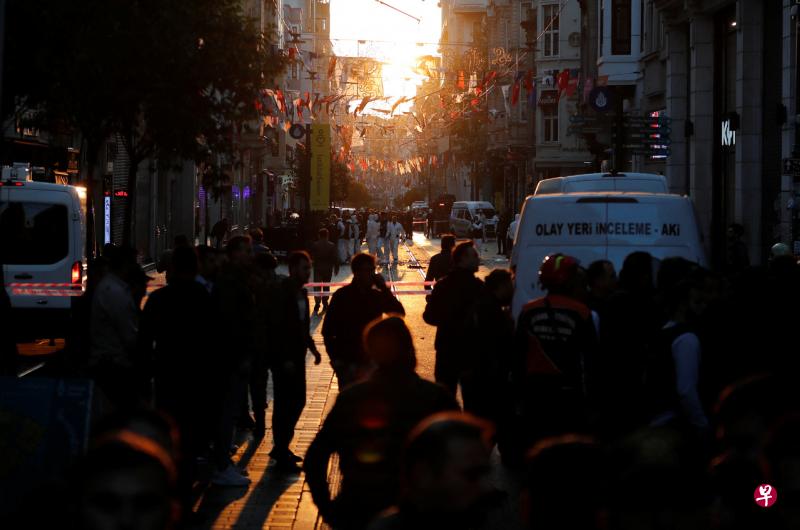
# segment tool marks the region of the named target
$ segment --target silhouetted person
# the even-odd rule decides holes
[[[0,376],[9,376],[16,377],[17,373],[17,347],[12,333],[5,332],[0,335]],[[4,286],[0,290],[0,321],[8,323],[11,322],[11,302],[5,287],[4,274],[2,263],[0,261],[0,283]]]
[[[236,422],[247,400],[247,386],[250,375],[252,359],[255,352],[255,334],[256,313],[251,281],[253,257],[251,239],[245,235],[231,238],[226,248],[227,261],[220,270],[212,294],[214,309],[215,326],[223,335],[221,339],[225,355],[221,356],[215,387],[211,390],[218,397],[215,401],[217,408],[214,413],[218,419],[212,459],[217,470],[211,481],[224,486],[242,486],[249,483],[249,479],[241,476],[231,462],[228,453],[233,441]]]
[[[327,283],[331,282],[333,276],[338,274],[339,268],[338,252],[336,246],[329,241],[329,234],[327,228],[321,228],[318,233],[318,240],[311,244],[310,252],[313,262],[314,283]],[[324,312],[328,309],[328,293],[330,293],[330,287],[321,287],[315,288],[315,292],[325,293],[319,296],[315,296],[314,313],[318,312],[321,304]]]
[[[601,321],[607,305],[607,301],[617,288],[618,281],[616,272],[613,263],[607,260],[603,259],[592,262],[587,269],[587,281],[589,290],[587,300],[587,305],[600,316]]]
[[[523,440],[525,446],[545,437],[587,429],[591,402],[593,366],[597,361],[597,337],[589,308],[576,298],[576,288],[583,280],[578,262],[575,258],[561,254],[546,256],[539,269],[539,283],[546,294],[524,305],[517,321],[516,342],[517,360],[515,364],[515,380],[522,410]]]
[[[390,530],[456,528],[480,528],[490,511],[503,497],[493,486],[489,456],[491,447],[491,428],[488,423],[466,414],[458,413],[440,413],[427,418],[413,430],[403,454],[402,485],[398,506],[369,526],[370,530]]]
[[[310,256],[305,251],[295,251],[288,257],[289,277],[283,280],[274,303],[274,310],[270,323],[272,341],[270,345],[273,350],[271,369],[274,383],[274,397],[272,421],[274,444],[270,455],[280,470],[291,471],[298,470],[297,462],[301,459],[288,448],[294,436],[294,430],[306,403],[305,359],[308,349],[313,353],[315,365],[321,363],[321,357],[310,334],[310,316],[307,291],[303,286],[309,281],[312,265]]]
[[[106,436],[91,449],[81,463],[69,494],[75,498],[74,515],[74,526],[63,520],[59,523],[67,527],[94,530],[126,529],[135,530],[169,530],[176,527],[180,513],[176,503],[176,471],[175,464],[169,452],[147,436],[128,430],[124,430]]]
[[[750,261],[747,247],[743,240],[744,236],[744,227],[738,223],[733,223],[728,226],[727,235],[726,272],[729,274],[738,274],[750,266]]]
[[[183,247],[191,247],[187,236],[180,234],[174,237],[172,248],[164,251],[160,256],[157,262],[156,269],[158,273],[165,273],[166,282],[169,283],[173,272],[172,269],[172,259],[175,249]]]
[[[383,314],[394,313],[405,314],[403,306],[387,287],[383,276],[375,272],[375,258],[369,254],[361,253],[352,258],[351,267],[353,277],[352,282],[334,293],[322,327],[322,333],[328,355],[342,389],[355,381],[369,370],[369,362],[363,349],[362,334],[368,323]]]
[[[456,243],[456,239],[454,235],[450,234],[444,234],[441,238],[441,252],[435,255],[431,258],[425,281],[438,281],[447,275],[450,271],[452,267],[452,251]]]
[[[137,293],[134,286],[138,284],[142,272],[135,260],[135,250],[122,248],[114,248],[109,251],[109,271],[99,283],[92,300],[90,337],[91,343],[89,362],[90,371],[100,388],[115,407],[128,408],[135,406],[141,397],[143,388],[141,375],[136,364],[136,354],[140,312],[137,298],[144,293]]]
[[[372,321],[364,332],[364,343],[367,356],[377,367],[369,379],[345,388],[338,396],[335,404],[308,450],[305,463],[306,478],[315,503],[324,519],[335,528],[363,528],[374,516],[394,502],[399,489],[399,459],[404,440],[413,427],[424,418],[436,412],[457,409],[458,405],[441,386],[421,379],[415,372],[416,357],[410,332],[400,316],[392,315]],[[342,479],[340,494],[332,500],[327,481],[329,458],[333,453],[338,453]]]
[[[565,435],[544,440],[535,445],[527,456],[525,483],[521,500],[522,513],[526,515],[526,527],[532,530],[558,530],[568,528],[587,530],[603,530],[602,517],[606,509],[605,498],[615,493],[608,492],[606,487],[607,473],[603,466],[603,450],[589,438],[575,435]],[[570,491],[569,495],[563,495],[563,491]]]
[[[249,231],[249,235],[252,241],[253,253],[257,255],[265,253],[269,253],[269,249],[264,243],[264,235],[263,231],[259,228],[254,228]]]
[[[509,310],[514,290],[513,276],[510,271],[503,269],[495,269],[485,279],[484,288],[467,315],[465,333],[465,338],[469,347],[465,349],[465,365],[461,376],[464,410],[491,421],[497,426],[498,434],[502,431],[501,425],[508,421],[507,414],[511,398],[509,377],[513,360],[514,330],[514,322]]]
[[[466,354],[468,346],[464,340],[465,319],[470,308],[477,299],[483,287],[483,282],[475,276],[480,264],[479,255],[472,241],[465,241],[456,246],[453,252],[453,267],[449,274],[437,283],[428,298],[423,317],[426,323],[437,327],[435,342],[436,360],[434,376],[437,382],[444,385],[455,397]]]
[[[227,236],[230,231],[230,221],[226,218],[222,218],[212,227],[211,234],[213,238],[214,242],[213,243],[215,248],[219,249],[222,248],[224,243]]]
[[[613,430],[630,430],[640,425],[644,401],[642,384],[648,351],[664,322],[663,316],[655,301],[654,264],[652,256],[645,252],[634,252],[627,256],[620,271],[618,288],[608,300],[600,325],[600,339],[603,355],[604,417],[603,426]]]

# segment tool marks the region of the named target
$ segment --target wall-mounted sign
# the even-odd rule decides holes
[[[732,121],[730,117],[722,120],[721,125],[721,139],[720,137],[722,147],[734,147],[736,143],[736,133],[732,125]]]
[[[291,137],[297,140],[304,138],[305,134],[305,127],[300,124],[293,124],[290,129],[289,133]]]
[[[572,47],[579,47],[580,45],[580,34],[581,33],[575,32],[569,34],[568,39],[569,45]]]
[[[613,107],[613,97],[611,91],[605,86],[597,86],[592,89],[589,95],[589,104],[596,112],[607,112]]]
[[[111,243],[111,197],[107,195],[104,198],[104,244],[108,244]]]
[[[544,109],[556,107],[558,103],[558,92],[555,90],[542,90],[541,93],[538,104],[538,106]]]

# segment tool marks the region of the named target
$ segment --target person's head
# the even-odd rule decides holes
[[[318,232],[318,236],[319,240],[326,241],[329,239],[329,232],[327,228],[321,228]]]
[[[391,222],[393,223],[397,222],[397,217],[396,215],[392,215],[391,218]]]
[[[89,451],[78,469],[76,489],[80,528],[87,530],[166,530],[173,527],[179,517],[179,506],[176,499],[176,467],[171,455],[157,443],[148,437],[129,430],[122,430],[103,438]]]
[[[545,257],[539,269],[538,277],[540,286],[550,294],[558,294],[572,297],[579,279],[579,273],[580,266],[579,262],[576,258],[559,253]]]
[[[185,234],[179,234],[174,237],[173,244],[173,248],[187,247],[191,245],[188,238]]]
[[[305,251],[294,251],[289,254],[288,261],[289,276],[302,284],[308,283],[311,275],[312,263],[309,254]]]
[[[478,271],[480,264],[480,258],[472,240],[467,240],[456,245],[452,253],[453,263],[453,267],[456,268],[466,270],[474,273]]]
[[[695,322],[705,311],[705,295],[703,291],[703,285],[694,278],[690,278],[685,280],[680,281],[671,287],[664,295],[665,307],[668,317],[676,322],[689,323]]]
[[[486,289],[501,305],[505,306],[510,305],[513,297],[514,287],[513,274],[510,270],[504,269],[494,269],[484,280]]]
[[[235,236],[229,240],[226,248],[226,252],[229,262],[235,265],[244,265],[249,264],[252,258],[252,242],[250,236]]]
[[[129,247],[108,246],[105,250],[104,256],[108,259],[109,268],[110,272],[122,278],[127,280],[131,275],[135,273],[135,266],[139,266],[136,259],[137,254],[135,250]]]
[[[590,292],[596,297],[600,299],[604,299],[614,292],[617,286],[617,278],[616,271],[612,262],[603,259],[592,262],[587,269],[587,281]]]
[[[671,257],[662,260],[658,271],[656,283],[659,290],[664,293],[668,293],[679,282],[688,280],[697,266],[697,265],[682,257]]]
[[[194,248],[187,246],[182,246],[174,248],[171,261],[171,279],[176,280],[180,280],[193,281],[197,274],[198,270],[198,264],[197,255]]]
[[[214,281],[219,267],[219,258],[217,250],[212,247],[205,245],[201,245],[196,248],[198,263],[198,272],[203,278]]]
[[[564,528],[598,529],[598,516],[604,508],[603,498],[606,492],[603,482],[605,474],[602,468],[603,459],[601,449],[591,438],[575,435],[564,435],[543,440],[535,445],[527,454],[525,483],[520,500],[523,522],[531,529],[552,530]]]
[[[456,239],[455,235],[451,234],[443,234],[441,237],[441,248],[443,252],[447,253],[451,253],[456,244]]]
[[[259,244],[263,242],[264,238],[263,231],[259,228],[254,228],[249,230],[249,235],[253,242],[254,243]]]
[[[416,355],[411,334],[402,316],[398,315],[386,315],[373,320],[365,329],[363,333],[363,345],[368,359],[375,363],[379,370],[389,373],[413,373],[416,367]]]
[[[402,459],[402,501],[430,517],[447,521],[453,529],[478,521],[487,511],[487,507],[495,497],[496,493],[491,480],[490,453],[492,429],[488,423],[466,413],[449,412],[436,414],[422,421],[410,434]]]
[[[784,256],[791,256],[791,250],[789,246],[784,243],[780,242],[773,245],[770,249],[770,259],[773,259]]]
[[[731,223],[728,228],[728,237],[733,241],[737,241],[741,239],[744,235],[744,228],[742,224],[736,223]]]
[[[254,263],[256,268],[271,275],[274,273],[278,266],[278,261],[272,253],[268,252],[264,252],[256,255],[254,259]]]
[[[654,287],[653,270],[653,258],[649,253],[641,251],[637,251],[628,255],[625,259],[619,275],[619,282],[621,287],[630,292],[643,293],[648,293],[652,292]]]
[[[373,286],[376,267],[376,261],[373,255],[366,253],[358,253],[351,259],[351,270],[353,274],[352,283],[364,289],[368,289]]]

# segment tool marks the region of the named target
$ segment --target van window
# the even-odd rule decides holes
[[[492,208],[480,208],[476,209],[476,215],[478,215],[479,216],[482,212],[486,217],[487,219],[491,219],[495,214],[495,210]]]
[[[3,242],[1,252],[0,260],[4,264],[42,265],[55,263],[67,256],[69,249],[69,231],[68,214],[66,206],[59,204],[24,202],[0,202],[0,238]]]

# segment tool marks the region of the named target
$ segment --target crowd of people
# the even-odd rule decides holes
[[[267,434],[267,384],[272,379],[270,474],[304,473],[314,501],[327,524],[341,529],[482,528],[490,516],[519,494],[519,528],[644,529],[680,528],[797,528],[800,524],[800,413],[793,381],[800,366],[788,333],[799,318],[800,272],[792,256],[774,256],[765,268],[743,266],[722,276],[678,257],[658,261],[644,251],[630,254],[618,273],[609,260],[583,264],[569,255],[550,254],[539,267],[539,282],[546,295],[528,302],[518,315],[511,315],[514,271],[499,268],[479,279],[480,256],[473,242],[443,236],[441,253],[432,258],[427,277],[436,282],[427,298],[423,321],[436,328],[434,383],[416,374],[416,353],[403,308],[377,269],[385,255],[378,249],[395,233],[390,216],[368,214],[364,231],[357,231],[358,220],[329,219],[310,248],[287,256],[288,275],[277,274],[278,264],[257,233],[229,238],[223,251],[182,240],[160,261],[168,282],[144,300],[148,278],[128,249],[110,247],[92,265],[89,285],[69,348],[82,372],[95,380],[100,395],[91,449],[69,478],[76,528],[103,529],[126,517],[139,521],[129,528],[169,528],[189,524],[195,485],[203,479],[223,488],[248,486],[247,471],[232,461],[235,433],[248,430],[257,441]],[[291,451],[295,428],[306,403],[306,363],[324,360],[309,331],[321,306],[324,349],[341,390],[305,456]],[[493,478],[492,452],[496,449],[503,464],[521,481],[521,493],[502,490]],[[332,293],[305,289],[310,280],[325,282],[349,264],[352,282]],[[769,512],[752,499],[755,487],[769,483],[782,498]],[[335,497],[328,482],[330,458],[337,454],[342,480]],[[370,253],[342,251],[342,235],[349,230],[347,241],[365,237]]]

